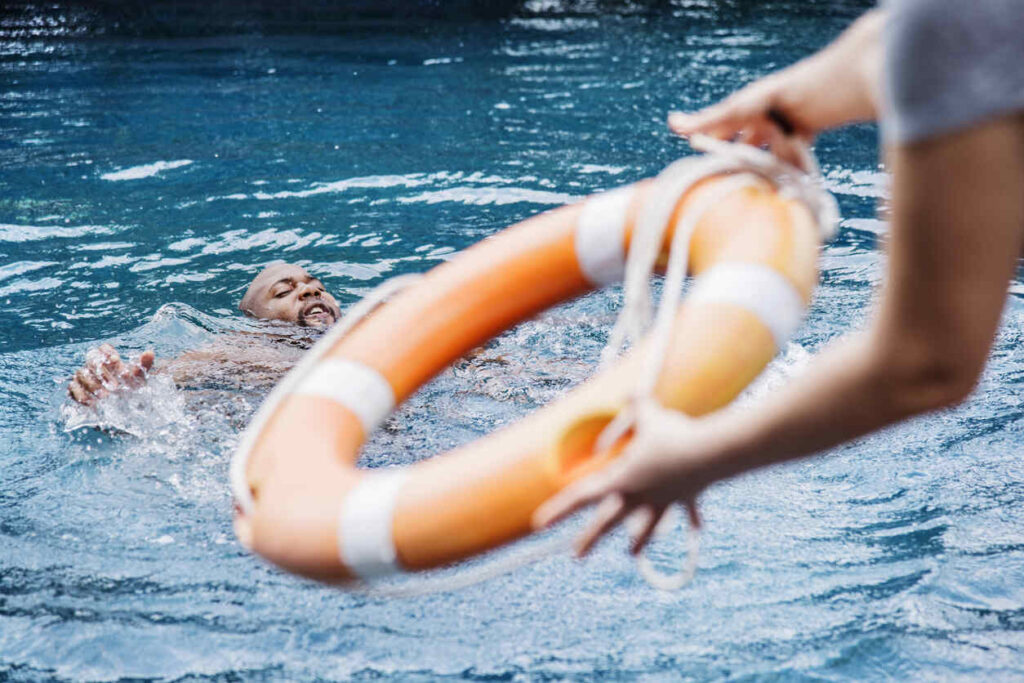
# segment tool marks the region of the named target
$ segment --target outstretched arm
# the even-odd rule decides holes
[[[287,344],[269,344],[262,336],[240,335],[221,335],[205,346],[184,353],[174,358],[157,363],[153,351],[144,351],[137,360],[125,362],[110,344],[103,344],[89,351],[82,367],[78,369],[68,384],[68,394],[76,402],[88,406],[119,392],[135,390],[145,385],[148,377],[154,373],[165,373],[180,388],[232,387],[249,389],[272,386],[302,357],[303,349]]]
[[[643,547],[664,507],[675,501],[690,503],[708,484],[763,466],[813,454],[908,417],[958,403],[970,393],[986,361],[1021,247],[1024,225],[1024,117],[1016,115],[922,143],[888,150],[894,179],[888,275],[876,313],[868,327],[820,354],[800,379],[751,411],[726,411],[698,420],[687,420],[663,410],[648,410],[632,447],[611,467],[564,490],[539,509],[534,522],[545,526],[583,506],[604,500],[594,520],[578,541],[581,555],[631,512],[645,511],[649,522],[634,543],[634,552]]]

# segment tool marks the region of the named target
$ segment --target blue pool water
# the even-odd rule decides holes
[[[845,446],[827,457],[751,475],[711,489],[702,500],[707,525],[700,571],[693,586],[670,596],[651,591],[636,575],[618,535],[583,565],[560,556],[456,593],[397,600],[350,595],[280,573],[244,552],[231,536],[228,452],[267,384],[232,385],[223,370],[184,392],[158,386],[109,420],[125,431],[113,435],[75,426],[84,416],[62,407],[64,383],[90,346],[110,339],[127,354],[152,346],[165,359],[247,327],[234,310],[248,279],[268,260],[285,259],[307,265],[347,305],[389,276],[428,269],[455,251],[536,212],[655,173],[689,149],[663,128],[667,110],[696,108],[824,44],[870,3],[692,0],[652,8],[627,4],[604,12],[535,1],[500,17],[470,20],[353,20],[282,32],[127,38],[81,30],[60,13],[50,22],[3,19],[0,32],[0,680],[396,678],[407,680],[592,678],[639,679],[1007,679],[1024,677],[1024,467],[1021,463],[1024,309],[1015,283],[997,345],[980,389],[965,405]],[[367,447],[369,465],[412,462],[513,421],[587,376],[611,324],[620,293],[609,290],[569,304],[496,340],[480,360],[446,372],[409,403]],[[763,399],[813,352],[863,319],[884,266],[878,248],[886,229],[873,210],[886,191],[872,127],[862,125],[821,139],[818,153],[844,215],[842,234],[824,250],[822,285],[805,328],[754,394]],[[684,551],[681,535],[660,540],[654,558],[666,563]]]

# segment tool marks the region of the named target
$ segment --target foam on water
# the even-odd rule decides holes
[[[135,180],[154,176],[166,170],[170,170],[193,164],[192,160],[178,160],[174,161],[158,161],[153,163],[135,166],[117,171],[105,173],[100,176],[103,180],[112,181],[116,181]]]

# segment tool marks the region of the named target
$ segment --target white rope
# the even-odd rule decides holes
[[[681,220],[673,236],[665,285],[652,332],[652,351],[647,356],[632,402],[606,427],[597,444],[598,451],[608,446],[634,425],[636,398],[651,395],[671,334],[673,314],[679,303],[688,260],[690,239],[703,213],[731,192],[763,182],[759,177],[775,184],[784,195],[800,199],[813,211],[825,235],[832,236],[838,215],[834,200],[802,172],[780,161],[770,154],[744,145],[734,145],[694,135],[690,145],[710,156],[686,158],[671,165],[656,178],[654,193],[646,203],[631,242],[625,277],[625,303],[602,356],[602,365],[612,362],[628,341],[636,343],[651,320],[649,281],[663,241],[664,233],[680,198],[697,182],[711,175],[742,172],[702,197]],[[396,292],[422,276],[405,274],[384,282],[346,312],[344,319],[329,330],[267,397],[242,436],[231,463],[231,482],[235,500],[243,514],[251,514],[255,506],[246,478],[247,459],[262,428],[282,401],[336,343],[363,319]],[[568,551],[572,544],[567,535],[552,538],[490,562],[461,570],[454,575],[432,578],[419,577],[399,585],[358,583],[353,590],[367,596],[388,598],[413,597],[461,590]],[[678,590],[687,584],[696,573],[700,541],[698,530],[691,528],[688,537],[688,550],[682,571],[672,575],[659,574],[645,555],[638,558],[638,570],[648,584],[660,590]],[[660,524],[656,536],[665,532],[665,524]],[[812,156],[808,168],[817,169]]]
[[[369,597],[390,598],[408,598],[452,592],[474,586],[552,557],[566,554],[572,549],[571,537],[563,535],[538,541],[535,545],[509,552],[506,556],[497,558],[477,566],[462,568],[452,575],[429,578],[421,576],[406,581],[398,585],[389,585],[385,583],[358,583],[354,585],[353,591]]]
[[[637,411],[642,402],[651,400],[669,344],[688,264],[691,237],[704,213],[729,194],[768,181],[784,196],[802,201],[814,215],[824,240],[835,235],[839,214],[835,199],[823,187],[817,162],[805,145],[800,148],[807,173],[780,160],[768,152],[746,145],[725,142],[701,135],[691,137],[691,145],[708,156],[686,158],[672,164],[657,176],[633,233],[627,258],[624,286],[624,304],[602,355],[602,364],[608,364],[618,357],[627,343],[638,344],[651,319],[650,280],[670,222],[680,200],[698,182],[713,175],[734,174],[700,197],[675,226],[662,294],[650,333],[649,345],[629,402],[605,428],[595,444],[598,452],[608,450],[631,429],[638,430]],[[696,573],[700,543],[699,530],[691,527],[688,534],[688,550],[682,569],[674,575],[659,573],[642,553],[638,559],[638,571],[648,584],[660,590],[677,590],[687,585]]]

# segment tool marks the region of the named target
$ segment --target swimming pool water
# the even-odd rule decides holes
[[[529,3],[501,17],[465,21],[355,19],[283,32],[227,32],[203,37],[84,34],[57,21],[0,23],[0,678],[16,680],[401,678],[540,679],[1007,679],[1024,677],[1024,468],[1021,464],[1024,313],[1015,282],[998,343],[981,386],[966,404],[840,448],[826,457],[751,475],[713,488],[701,500],[707,526],[700,570],[694,585],[672,596],[652,591],[637,577],[618,535],[582,564],[560,556],[456,593],[397,600],[350,595],[278,572],[243,551],[232,539],[227,472],[230,449],[266,386],[229,387],[215,379],[194,392],[154,392],[120,425],[131,434],[74,429],[62,405],[64,384],[88,348],[110,338],[128,353],[152,346],[166,358],[246,326],[234,310],[249,278],[268,260],[285,259],[307,265],[347,305],[389,276],[423,270],[512,222],[587,194],[647,177],[690,150],[663,128],[667,110],[696,108],[823,45],[871,3],[689,0],[649,6]],[[479,363],[461,364],[424,389],[368,445],[366,465],[412,462],[513,421],[588,376],[620,301],[614,289],[571,303],[496,340]],[[822,284],[805,327],[751,400],[770,399],[773,387],[823,345],[863,319],[884,266],[878,250],[886,229],[873,210],[886,191],[873,126],[859,126],[823,137],[817,151],[844,214],[841,235],[824,250]],[[666,563],[683,553],[682,535],[660,540],[654,558]]]

